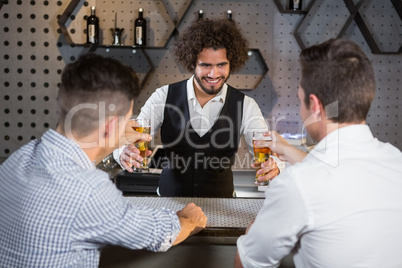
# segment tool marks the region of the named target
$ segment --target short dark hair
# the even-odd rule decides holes
[[[81,56],[74,62],[67,65],[63,71],[61,79],[61,84],[58,97],[59,111],[59,123],[64,132],[67,127],[74,131],[76,135],[82,137],[88,135],[99,127],[100,113],[102,112],[106,116],[125,115],[129,110],[131,105],[131,101],[139,94],[140,90],[137,76],[133,69],[112,58],[106,58],[92,53],[88,53]]]
[[[351,41],[344,39],[331,39],[321,44],[312,46],[301,51],[300,60],[302,70],[301,87],[304,91],[305,95],[305,105],[309,105],[309,98],[310,94],[316,95],[324,107],[329,107],[330,104],[337,102],[337,116],[330,118],[331,121],[341,123],[360,123],[366,119],[370,106],[375,94],[375,77],[371,62],[359,46]]]
[[[187,69],[189,72],[193,72],[195,68],[198,55],[205,48],[212,48],[215,50],[225,48],[228,55],[226,55],[230,65],[230,72],[234,72],[240,70],[244,65],[248,58],[248,42],[234,22],[232,22],[226,19],[203,19],[196,21],[181,34],[173,47],[173,53],[175,54],[177,62]]]

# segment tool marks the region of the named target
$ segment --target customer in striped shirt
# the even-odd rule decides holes
[[[0,256],[0,267],[98,267],[101,248],[107,244],[123,246],[133,249],[147,249],[153,251],[164,251],[204,228],[207,220],[201,209],[194,204],[189,204],[180,211],[174,212],[167,209],[155,209],[127,202],[105,172],[96,169],[94,165],[123,143],[122,138],[127,120],[132,114],[133,100],[139,93],[138,79],[133,70],[113,59],[91,54],[87,54],[67,66],[63,72],[61,85],[58,98],[59,112],[59,120],[56,130],[48,130],[40,139],[32,141],[15,152],[0,166]],[[150,139],[149,135],[134,133],[130,137],[126,136],[126,142],[138,139]]]

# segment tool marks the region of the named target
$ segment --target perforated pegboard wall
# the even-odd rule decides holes
[[[279,125],[291,128],[299,121],[299,108],[296,92],[300,76],[298,61],[300,47],[293,33],[299,27],[301,38],[309,45],[337,36],[349,14],[343,0],[318,0],[307,14],[281,13],[273,0],[232,1],[214,0],[193,0],[133,1],[126,0],[110,1],[81,0],[66,26],[73,41],[79,43],[85,41],[85,18],[89,13],[89,7],[95,3],[100,18],[104,44],[111,43],[110,27],[114,27],[115,12],[117,15],[117,26],[125,28],[124,45],[132,45],[134,19],[140,6],[145,9],[145,16],[150,26],[148,42],[153,48],[146,49],[142,52],[131,48],[99,48],[94,52],[117,58],[133,67],[141,78],[145,77],[149,67],[153,66],[153,71],[146,80],[141,94],[135,104],[136,113],[156,88],[165,84],[188,78],[190,74],[177,66],[168,48],[174,40],[170,38],[175,26],[179,32],[196,19],[198,10],[202,9],[206,18],[224,17],[229,9],[233,11],[233,18],[242,28],[250,43],[251,48],[258,49],[269,70],[264,76],[258,59],[253,60],[238,74],[233,74],[228,82],[232,85],[244,89],[246,94],[254,98],[274,128]],[[82,46],[70,46],[61,33],[57,21],[71,1],[33,1],[4,1],[0,14],[0,157],[5,157],[33,138],[38,138],[46,129],[55,127],[57,122],[56,99],[60,75],[64,66],[89,49]],[[373,54],[358,26],[353,20],[342,36],[360,44],[373,62],[377,81],[377,93],[368,118],[368,122],[376,137],[402,148],[402,138],[398,134],[402,127],[400,112],[401,103],[401,83],[402,55]],[[402,22],[390,0],[379,1],[366,0],[359,11],[366,21],[367,26],[383,51],[394,51],[402,45]],[[240,155],[246,154],[245,145],[242,141]],[[312,2],[305,0],[304,9]],[[285,8],[287,1],[279,0]]]

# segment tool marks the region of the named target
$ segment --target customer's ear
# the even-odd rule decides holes
[[[322,108],[322,104],[318,97],[314,94],[310,94],[309,97],[310,103],[310,107],[309,107],[313,114],[314,113],[318,113],[318,111],[321,111],[323,107]]]
[[[117,134],[118,136],[118,116],[109,116],[108,120],[106,120],[105,125],[104,132],[104,136],[105,140],[106,138],[115,137]]]

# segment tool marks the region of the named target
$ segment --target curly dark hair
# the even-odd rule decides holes
[[[178,63],[185,67],[188,71],[193,72],[195,68],[198,55],[205,48],[213,48],[214,50],[218,49],[225,48],[227,52],[227,58],[230,64],[230,72],[234,72],[240,70],[244,65],[248,58],[248,43],[241,31],[236,25],[235,23],[225,19],[202,19],[197,21],[196,21],[181,34],[175,43],[172,49]]]

